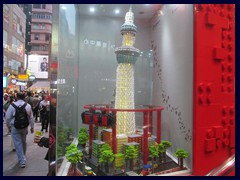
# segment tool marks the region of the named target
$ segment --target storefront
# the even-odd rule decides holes
[[[156,161],[152,165],[150,156],[152,151],[149,147],[152,141],[160,143],[164,140],[171,142],[167,150],[167,163],[179,164],[177,150],[182,149],[187,152],[183,163],[188,175],[205,175],[235,153],[234,109],[227,119],[231,119],[230,128],[220,120],[223,105],[230,109],[235,107],[234,79],[235,53],[234,35],[235,19],[234,15],[235,9],[234,5],[190,4],[135,4],[129,9],[130,5],[122,4],[118,5],[100,4],[93,5],[87,4],[62,4],[53,6],[52,45],[49,60],[51,69],[50,73],[51,101],[56,101],[56,114],[52,113],[53,121],[50,127],[53,133],[50,137],[53,143],[50,147],[52,155],[59,159],[55,168],[57,175],[67,175],[66,168],[69,164],[67,163],[65,147],[72,143],[77,143],[80,128],[86,128],[89,136],[86,149],[82,149],[84,163],[91,164],[90,168],[97,174],[111,175],[122,170],[112,170],[109,174],[99,162],[98,149],[101,143],[108,143],[118,153],[122,152],[127,143],[137,143],[140,149],[139,161],[135,160],[134,172],[140,174],[139,170],[151,169],[155,171],[155,175],[161,175],[154,170],[165,165]],[[120,111],[125,108],[118,106],[117,102],[126,102],[127,110],[136,113],[130,117],[124,111],[122,115],[133,119],[130,124],[124,122],[122,126],[131,126],[134,132],[128,132],[119,133],[121,128],[116,127],[116,133],[114,128],[101,129],[98,122],[93,122],[97,112],[103,116],[106,113]],[[82,113],[88,109],[91,115],[86,123]],[[130,166],[126,164],[122,167],[124,172],[131,170]],[[231,135],[224,137],[223,132],[227,128]],[[115,125],[121,124],[118,112]],[[67,139],[66,135],[70,130],[73,138]],[[111,139],[104,139],[96,134],[100,134]],[[161,109],[161,114],[152,113]],[[109,137],[116,138],[116,143]],[[121,158],[114,151],[115,157]],[[124,141],[123,145],[119,145],[120,141]],[[110,162],[111,167],[117,166]],[[145,137],[150,132],[149,139]],[[209,71],[204,69],[209,66]],[[215,21],[216,17],[220,21]],[[230,81],[225,81],[229,77]],[[160,137],[160,141],[156,140]]]

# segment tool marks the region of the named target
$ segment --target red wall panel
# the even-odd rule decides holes
[[[198,4],[194,6],[194,100],[193,135],[193,175],[204,175],[225,161],[235,150],[235,88],[235,10],[235,6],[232,4]]]

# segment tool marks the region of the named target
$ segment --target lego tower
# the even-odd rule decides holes
[[[118,65],[116,72],[116,85],[115,108],[117,109],[135,109],[134,96],[134,65],[141,52],[133,46],[135,42],[135,36],[137,31],[137,27],[133,24],[134,22],[134,15],[132,11],[132,7],[130,6],[129,12],[126,13],[125,18],[125,23],[121,27],[121,33],[123,37],[122,43],[121,47],[116,48],[115,52],[116,54]],[[135,133],[135,112],[117,112],[117,120],[116,124],[117,130],[117,135],[123,134],[127,135]]]

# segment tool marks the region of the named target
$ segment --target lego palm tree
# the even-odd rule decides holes
[[[76,176],[77,164],[82,158],[83,154],[77,147],[75,144],[71,144],[70,146],[66,147],[66,154],[65,154],[67,159],[71,164],[72,168],[74,172],[74,176]]]
[[[87,142],[89,138],[89,136],[87,132],[86,128],[81,128],[78,135],[78,145],[80,145],[85,148]]]
[[[150,156],[152,159],[152,173],[154,169],[154,164],[153,163],[155,159],[155,158],[159,157],[159,151],[157,146],[153,145],[154,146],[150,146],[149,149]]]
[[[157,145],[158,148],[159,158],[160,164],[163,160],[163,154],[165,153],[165,149],[163,144],[161,143]]]
[[[105,169],[106,173],[109,173],[109,163],[113,162],[114,160],[114,155],[112,151],[112,150],[108,144],[104,144],[102,147],[101,149],[100,147],[100,156],[99,161],[100,163],[104,163],[105,165]]]
[[[175,153],[175,155],[178,159],[178,163],[181,169],[182,167],[183,169],[183,159],[188,157],[188,152],[184,151],[186,150],[181,149],[177,149]]]
[[[116,172],[116,169],[121,169],[123,167],[124,163],[124,154],[119,153],[114,155],[115,157],[114,162],[114,166]]]
[[[130,161],[130,170],[133,170],[133,160],[137,158],[138,156],[138,152],[135,146],[131,145],[133,146],[129,146],[126,148],[125,155],[125,159],[129,159]]]
[[[172,143],[168,141],[162,140],[161,143],[164,147],[164,151],[163,156],[164,162],[166,162],[166,149],[172,145]]]

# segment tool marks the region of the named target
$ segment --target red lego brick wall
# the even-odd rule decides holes
[[[235,6],[232,4],[196,4],[194,8],[194,94],[193,149],[193,175],[204,175],[222,163],[231,155],[235,153],[235,70]]]

